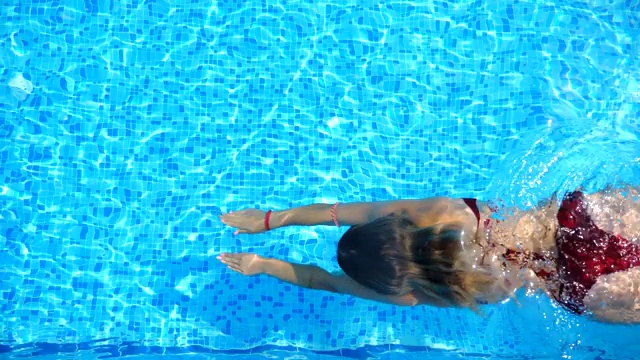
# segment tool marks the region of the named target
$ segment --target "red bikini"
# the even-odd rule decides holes
[[[640,266],[640,247],[621,237],[605,231],[599,228],[592,219],[585,204],[584,195],[580,192],[573,192],[566,195],[558,212],[557,217],[560,227],[557,232],[556,241],[559,255],[557,261],[557,276],[560,286],[557,301],[570,310],[579,314],[585,311],[584,299],[587,293],[600,276],[626,270],[636,266]]]
[[[600,229],[591,218],[582,192],[571,192],[564,197],[557,215],[559,226],[556,235],[556,243],[558,250],[558,257],[556,261],[556,272],[552,274],[542,270],[536,272],[539,277],[558,284],[558,291],[554,298],[563,306],[574,313],[580,314],[585,311],[584,298],[600,276],[626,270],[636,266],[640,266],[640,247],[621,237]],[[462,199],[474,213],[480,223],[480,213],[475,199]],[[505,256],[509,258],[522,253],[516,250],[507,250]],[[544,259],[544,255],[532,254],[527,256],[532,259]]]

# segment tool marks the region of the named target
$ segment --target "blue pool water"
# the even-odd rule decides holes
[[[281,229],[255,236],[235,236],[216,219],[219,213],[246,207],[277,209],[316,202],[385,200],[439,195],[472,196],[528,206],[552,193],[581,186],[594,189],[613,183],[640,183],[640,5],[637,0],[545,1],[317,1],[91,0],[39,1],[5,0],[0,10],[0,230],[0,357],[39,356],[148,356],[171,353],[173,357],[295,358],[378,357],[632,359],[640,350],[637,326],[610,326],[570,315],[542,296],[518,295],[518,301],[484,308],[482,317],[469,311],[397,307],[295,288],[265,277],[246,278],[228,271],[214,259],[222,251],[249,251],[336,270],[335,247],[342,230],[328,227]]]

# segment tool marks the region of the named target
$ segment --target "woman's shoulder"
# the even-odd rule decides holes
[[[478,219],[474,210],[462,198],[455,198],[441,197],[433,200],[433,202],[412,214],[412,219],[417,226],[422,227],[428,227],[443,224],[457,224],[470,232],[474,233],[477,231]]]

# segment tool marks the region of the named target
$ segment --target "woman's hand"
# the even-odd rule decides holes
[[[261,257],[255,254],[247,253],[224,253],[217,257],[217,258],[230,269],[247,276],[259,274],[264,272],[264,258]]]
[[[249,233],[249,234],[260,233],[266,231],[265,226],[265,220],[266,212],[256,209],[246,209],[238,211],[220,215],[220,218],[223,223],[229,226],[237,229],[234,234]]]

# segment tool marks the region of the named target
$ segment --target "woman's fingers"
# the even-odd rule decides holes
[[[220,215],[220,220],[225,224],[230,226],[234,226],[236,223],[232,217],[225,215]]]
[[[244,274],[243,270],[240,268],[236,266],[230,265],[228,265],[228,268],[239,273]]]
[[[238,263],[237,256],[236,256],[233,254],[222,253],[218,258],[219,259],[225,264],[229,265],[232,264],[236,264]]]
[[[246,274],[242,266],[242,262],[243,254],[228,254],[224,253],[217,257],[217,258],[230,269],[239,273]]]
[[[224,264],[237,267],[241,267],[244,254],[229,254],[225,253],[218,257]]]
[[[230,269],[232,270],[248,276],[254,275],[260,273],[260,257],[255,254],[249,253],[221,253],[217,258]]]
[[[260,232],[259,226],[261,226],[262,221],[257,218],[253,218],[248,215],[243,213],[243,211],[233,213],[223,214],[222,213],[219,217],[222,223],[226,225],[231,227],[236,228],[235,235],[239,234]]]

